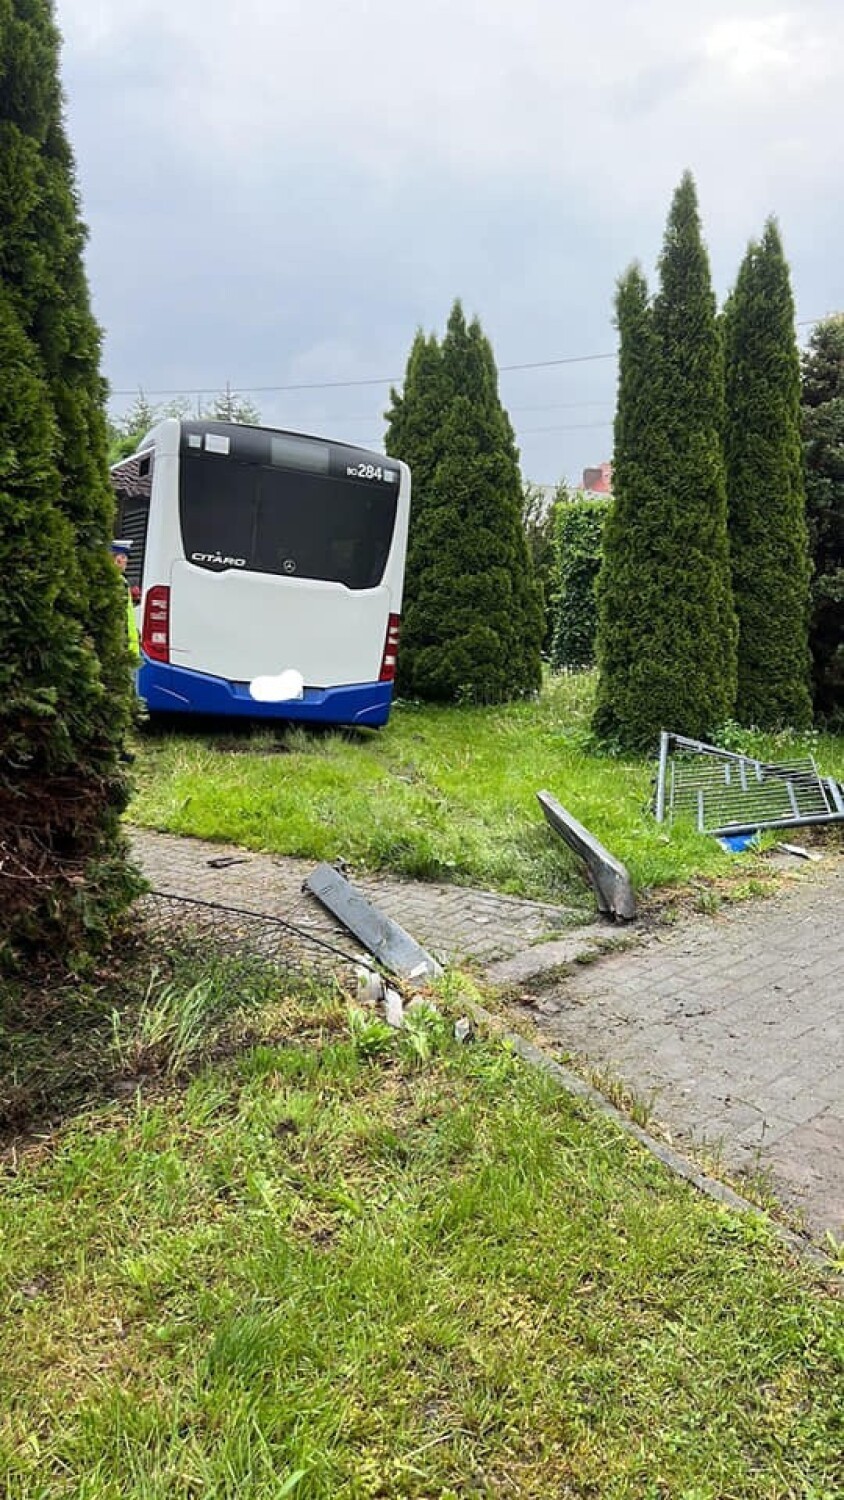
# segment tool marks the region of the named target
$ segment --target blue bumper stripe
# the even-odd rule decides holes
[[[216,715],[302,722],[318,722],[341,725],[367,725],[376,727],[387,723],[394,689],[392,683],[376,682],[322,690],[306,688],[302,699],[276,703],[256,702],[249,693],[247,684],[234,682],[186,669],[145,660],[138,674],[138,692],[150,712]]]

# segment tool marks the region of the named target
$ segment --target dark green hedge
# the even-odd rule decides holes
[[[84,261],[85,227],[80,219],[72,153],[65,134],[58,60],[59,41],[50,0],[0,0],[0,573],[4,598],[0,610],[0,963],[92,952],[138,884],[127,862],[118,818],[129,792],[118,760],[131,709],[124,593],[108,550],[115,504],[108,476],[104,384],[100,374],[100,332],[91,312]]]
[[[840,724],[844,719],[844,317],[839,316],[823,321],[813,332],[803,361],[803,437],[808,519],[814,572],[811,589],[810,639],[814,712],[820,722]]]
[[[642,271],[634,266],[620,281],[616,306],[620,343],[619,388],[614,437],[614,498],[604,531],[604,556],[598,584],[598,683],[593,728],[600,739],[627,750],[653,752],[663,728],[706,739],[732,714],[735,701],[737,626],[732,602],[727,524],[727,505],[721,437],[723,418],[723,368],[708,257],[703,243],[693,179],[686,173],[672,203],[660,264],[660,288],[652,303]]]
[[[550,663],[556,671],[584,669],[594,664],[597,623],[596,583],[601,563],[603,530],[610,500],[584,497],[558,507],[555,518],[555,544],[556,554],[555,587],[551,603],[554,623]]]
[[[477,319],[467,324],[459,301],[452,309],[443,343],[418,335],[411,352],[403,395],[393,394],[388,419],[387,452],[408,462],[412,471],[412,500],[398,673],[398,691],[405,696],[443,702],[498,703],[528,695],[540,689],[544,614],[523,526],[523,491],[512,427],[498,396],[497,374],[492,348]]]

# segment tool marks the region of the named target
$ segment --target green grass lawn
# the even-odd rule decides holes
[[[296,729],[245,734],[186,732],[143,738],[131,819],[167,831],[238,843],[250,848],[393,871],[417,878],[446,879],[543,899],[571,899],[583,889],[576,861],[546,827],[534,794],[548,789],[626,864],[639,891],[686,882],[691,876],[720,877],[742,870],[751,878],[755,861],[724,855],[715,840],[676,827],[669,838],[648,811],[654,763],[596,755],[587,733],[594,681],[583,676],[550,678],[540,700],[487,709],[397,705],[384,731],[324,734]],[[815,748],[823,772],[844,776],[844,737],[823,737]],[[799,747],[758,739],[748,746],[759,753],[793,755]]]
[[[410,1497],[420,1500],[565,1500],[838,1500],[844,1490],[844,1320],[841,1301],[804,1267],[795,1266],[759,1218],[739,1216],[697,1196],[618,1130],[490,1038],[457,1046],[446,1024],[424,1019],[413,1036],[388,1033],[335,992],[294,995],[268,970],[189,956],[111,1019],[109,1049],[122,1100],[87,1110],[20,1159],[7,1161],[0,1187],[0,1494],[14,1500],[327,1500]],[[461,995],[452,990],[442,1007],[458,1015]]]

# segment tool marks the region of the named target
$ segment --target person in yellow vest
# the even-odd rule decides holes
[[[111,552],[116,566],[122,578],[126,601],[127,642],[133,675],[137,681],[137,672],[141,664],[141,655],[138,631],[135,616],[131,590],[125,575],[132,544],[130,539],[115,539],[111,545]],[[131,765],[135,759],[135,754],[124,746],[119,753],[119,760]]]
[[[115,539],[110,546],[115,564],[123,579],[126,599],[127,629],[127,639],[133,669],[140,667],[141,657],[139,638],[131,592],[125,574],[132,545],[131,539]]]

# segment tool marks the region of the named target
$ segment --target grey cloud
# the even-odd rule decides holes
[[[844,16],[836,4],[803,0],[790,69],[737,73],[732,48],[755,33],[714,30],[789,13],[773,0],[712,0],[704,7],[678,6],[675,0],[596,0],[588,9],[541,0],[450,0],[411,9],[373,0],[367,6],[242,0],[237,9],[218,0],[120,0],[58,0],[71,131],[91,235],[88,264],[113,387],[282,383],[401,374],[416,325],[441,329],[455,294],[480,314],[502,364],[613,348],[611,308],[615,277],[632,258],[653,267],[671,192],[685,166],[696,172],[719,292],[727,290],[747,240],[771,209],[780,212],[800,307],[809,314],[841,304],[844,225],[833,193],[843,112],[837,80],[826,69],[844,43]],[[612,361],[501,375],[530,476],[547,482],[608,454],[614,385]],[[372,441],[380,431],[387,388],[259,396],[266,417]]]

